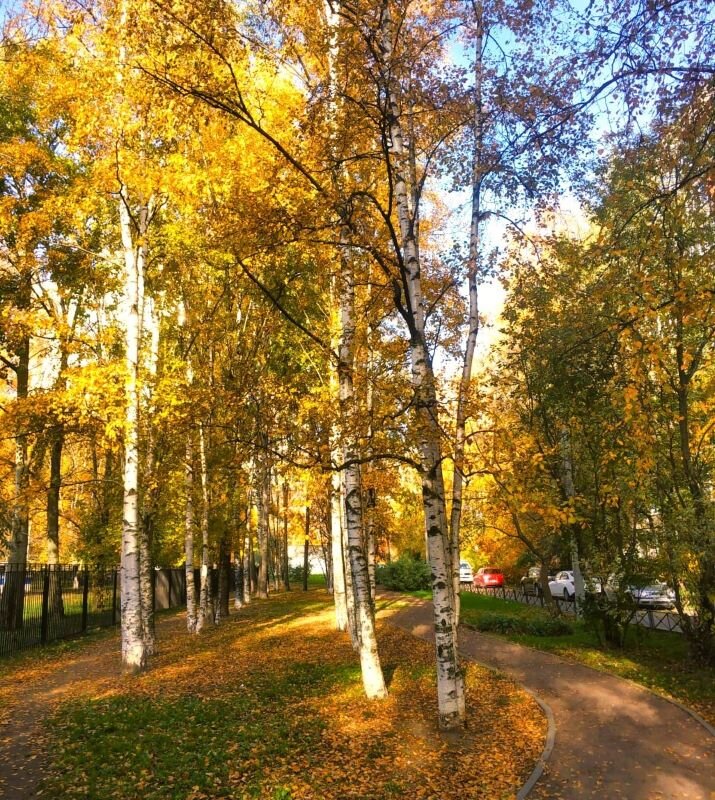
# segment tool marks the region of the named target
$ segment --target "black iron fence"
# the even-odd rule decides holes
[[[676,612],[664,611],[643,608],[635,611],[631,624],[635,624],[643,627],[671,632],[682,633],[681,619]],[[498,587],[490,588],[474,586],[470,584],[461,584],[461,591],[475,593],[487,596],[494,596],[528,605],[544,607],[546,602],[541,594],[527,593],[520,587]],[[567,615],[575,616],[576,610],[574,601],[553,596],[553,601],[560,611]]]
[[[23,649],[82,634],[91,629],[114,626],[120,619],[120,577],[118,568],[96,568],[71,565],[20,565],[0,564],[0,657]],[[155,611],[185,606],[186,601],[186,574],[183,568],[153,569],[153,594]],[[217,595],[218,581],[217,570],[212,571],[212,592]],[[201,572],[196,569],[194,577],[198,595]]]

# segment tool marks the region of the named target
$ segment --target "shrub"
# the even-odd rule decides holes
[[[412,591],[429,589],[431,585],[431,572],[428,564],[424,561],[413,557],[407,554],[403,554],[397,559],[385,564],[376,566],[376,582],[390,589],[401,591]]]
[[[486,632],[492,632],[506,634],[545,636],[556,636],[573,634],[573,628],[566,622],[560,619],[544,617],[518,617],[496,613],[481,614],[475,624],[476,629]]]
[[[304,569],[302,565],[297,566],[289,566],[289,581],[296,584],[302,584],[303,581]],[[308,575],[310,576],[310,564],[309,569]]]

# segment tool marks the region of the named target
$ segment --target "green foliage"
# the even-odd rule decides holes
[[[289,582],[296,584],[302,584],[304,577],[304,569],[302,565],[296,566],[289,566]],[[310,566],[309,568],[308,575],[310,580],[311,573],[310,572]]]
[[[429,566],[425,561],[415,558],[408,554],[403,554],[397,559],[376,567],[376,582],[390,589],[401,591],[425,590],[430,588],[431,582],[431,574]]]
[[[546,617],[522,618],[506,614],[488,613],[480,616],[475,626],[478,630],[503,634],[521,634],[539,636],[558,636],[569,635],[573,633],[573,627],[562,619]]]
[[[585,623],[595,634],[600,644],[620,648],[624,648],[631,623],[637,609],[631,597],[619,592],[615,597],[609,598],[602,595],[587,593],[582,608]]]

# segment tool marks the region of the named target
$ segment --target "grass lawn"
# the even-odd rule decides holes
[[[715,725],[715,669],[698,667],[689,660],[685,640],[681,634],[650,630],[633,626],[624,650],[606,649],[599,646],[596,636],[582,622],[567,619],[574,632],[568,635],[542,636],[523,634],[501,634],[512,641],[556,654],[637,682],[665,696],[673,698],[694,709],[710,722]],[[461,596],[463,622],[478,628],[493,621],[495,615],[536,622],[541,625],[550,616],[540,608],[502,599],[464,592]],[[429,592],[415,592],[420,597],[430,596]]]
[[[481,716],[472,716],[461,735],[443,735],[437,729],[433,646],[383,623],[379,629],[381,655],[391,694],[386,701],[369,702],[363,697],[359,667],[347,636],[332,630],[333,607],[324,590],[296,591],[251,604],[217,627],[191,639],[185,633],[183,615],[166,616],[158,623],[160,650],[147,673],[134,679],[109,675],[95,681],[85,673],[53,709],[45,745],[50,767],[40,796],[57,800],[135,800],[207,800],[213,798],[276,800],[366,800],[466,798],[512,798],[531,771],[543,747],[546,723],[534,701],[509,680],[476,665],[468,665],[467,689],[480,697]],[[8,664],[3,678],[22,683],[35,667],[27,655]],[[116,648],[116,637],[94,640],[93,648]],[[62,670],[61,653],[54,660]]]

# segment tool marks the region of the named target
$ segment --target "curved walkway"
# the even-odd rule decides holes
[[[531,798],[563,798],[569,800],[715,800],[715,737],[681,708],[627,681],[502,639],[460,628],[460,650],[464,656],[505,673],[538,695],[552,709],[556,725],[556,741],[545,770],[530,794]],[[424,639],[433,639],[432,606],[426,601],[415,600],[407,607],[392,613],[388,621]],[[480,702],[475,696],[470,702]]]

